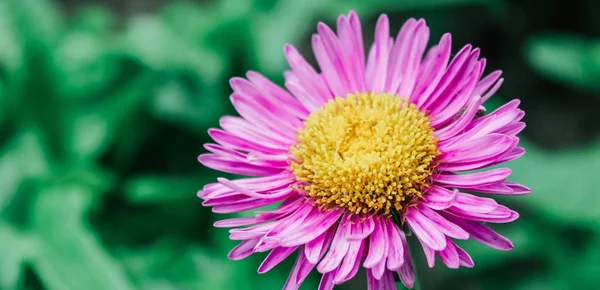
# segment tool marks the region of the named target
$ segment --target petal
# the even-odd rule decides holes
[[[369,268],[366,272],[367,274],[367,290],[395,290],[396,286],[394,280],[394,278],[391,271],[385,271],[382,276],[381,279],[377,279]]]
[[[375,228],[373,232],[369,238],[369,249],[368,254],[363,264],[364,268],[371,268],[382,261],[386,262],[385,261],[387,250],[387,246],[385,226],[380,219],[374,219]]]
[[[484,185],[488,185],[500,182],[505,180],[512,172],[509,168],[498,168],[494,169],[480,172],[465,174],[459,174],[461,175],[453,174],[443,173],[436,176],[435,182],[443,184],[448,186],[460,188],[471,188]]]
[[[323,275],[319,285],[318,290],[332,290],[334,287],[334,281],[335,272],[328,272],[324,274]]]
[[[270,271],[274,267],[287,258],[291,254],[299,247],[274,247],[259,267],[258,272],[260,274]]]
[[[494,199],[488,198],[484,198],[468,194],[463,193],[459,193],[453,206],[460,209],[464,211],[479,213],[486,213],[492,211],[498,207],[498,203]]]
[[[402,241],[404,257],[404,262],[401,268],[397,272],[401,281],[405,287],[411,289],[414,287],[415,279],[415,275],[410,255],[404,232],[400,231]]]
[[[391,220],[386,220],[387,228],[389,249],[387,259],[387,269],[393,271],[399,270],[404,262],[404,248],[402,244],[402,240],[400,234],[400,230]]]
[[[440,231],[446,235],[457,239],[461,239],[465,240],[469,238],[469,236],[467,232],[455,224],[449,221],[435,211],[425,206],[419,205],[418,207],[421,213],[434,224],[435,224]]]
[[[482,224],[479,222],[466,220],[446,214],[445,217],[453,222],[458,225],[470,234],[471,238],[472,238],[492,248],[505,251],[510,250],[514,248],[513,244],[506,238],[500,235],[487,226]]]
[[[297,290],[303,281],[310,272],[315,265],[307,261],[303,253],[302,249],[300,249],[295,263],[291,271],[287,281],[282,290]]]
[[[257,221],[255,217],[243,217],[241,218],[232,218],[228,219],[220,220],[214,223],[213,226],[220,228],[234,227],[252,225],[250,224],[255,224]]]
[[[305,244],[305,252],[306,258],[309,262],[313,264],[317,264],[327,250],[334,236],[336,229],[333,227],[328,230],[320,235],[320,236]]]
[[[449,239],[447,239],[447,245],[445,249],[441,251],[437,251],[437,253],[440,257],[443,263],[449,268],[453,269],[457,269],[460,265],[460,259],[456,248],[453,242]]]
[[[329,250],[321,261],[317,266],[317,270],[321,273],[325,273],[330,272],[334,270],[338,267],[348,251],[350,245],[346,238],[346,236],[350,234],[350,230],[351,228],[348,222],[344,222],[344,217],[337,230],[332,242]]]
[[[389,36],[389,21],[387,15],[383,14],[379,17],[376,25],[374,50],[373,59],[370,58],[367,67],[372,66],[372,76],[367,75],[367,87],[369,91],[376,93],[384,92],[386,79],[390,47]]]
[[[437,210],[442,210],[448,208],[453,204],[457,194],[457,190],[452,191],[438,185],[432,185],[423,197],[425,200],[422,204],[432,209]]]
[[[234,260],[240,260],[245,258],[249,256],[253,253],[254,253],[253,249],[256,244],[258,243],[259,239],[250,239],[252,240],[247,240],[242,242],[235,247],[229,252],[228,257],[229,259]]]
[[[446,244],[446,240],[444,234],[437,227],[434,223],[422,214],[415,208],[411,208],[406,217],[406,221],[411,229],[417,236],[420,240],[434,250],[441,250],[445,248]]]

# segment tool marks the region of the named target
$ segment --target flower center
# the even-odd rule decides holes
[[[304,122],[304,129],[299,130],[296,140],[298,144],[291,147],[291,153],[295,159],[291,162],[291,169],[299,182],[299,190],[326,208],[341,207],[356,214],[363,213],[376,213],[389,216],[391,210],[400,210],[416,198],[420,197],[432,174],[433,160],[440,154],[436,147],[437,141],[427,116],[406,100],[387,93],[359,93],[355,95],[349,93],[345,99],[338,97],[328,102],[317,111],[310,114]]]

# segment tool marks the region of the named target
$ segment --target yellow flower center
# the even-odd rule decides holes
[[[345,99],[339,97],[327,103],[317,111],[310,114],[304,122],[304,128],[299,131],[297,137],[297,145],[290,147],[294,159],[291,163],[291,169],[299,182],[298,190],[315,200],[317,204],[327,208],[342,207],[353,213],[376,213],[389,216],[391,210],[401,210],[414,199],[420,197],[432,174],[432,162],[440,154],[436,147],[437,141],[427,116],[412,104],[402,98],[385,93],[378,94],[370,93],[348,94]]]

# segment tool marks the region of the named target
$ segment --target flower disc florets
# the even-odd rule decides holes
[[[401,210],[414,199],[420,197],[432,174],[432,163],[439,153],[436,147],[437,141],[427,116],[412,104],[402,98],[385,93],[348,94],[345,98],[337,97],[309,116],[297,136],[297,144],[291,147],[291,153],[295,158],[290,167],[297,179],[302,185],[299,189],[324,207],[342,207],[353,213],[376,213],[389,216],[391,210]]]

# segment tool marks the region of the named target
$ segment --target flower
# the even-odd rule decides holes
[[[482,78],[486,60],[479,58],[480,50],[466,44],[450,62],[451,36],[447,34],[425,54],[430,32],[424,20],[408,19],[395,39],[390,37],[388,17],[382,14],[376,25],[375,39],[365,60],[361,28],[357,14],[351,12],[338,18],[337,34],[324,24],[319,22],[318,33],[312,36],[312,47],[321,71],[317,71],[290,45],[285,45],[285,55],[291,67],[285,74],[285,90],[256,72],[247,72],[247,79],[231,78],[231,102],[241,117],[226,116],[220,119],[222,129],[209,129],[209,134],[217,144],[206,144],[205,148],[212,153],[200,155],[199,160],[204,166],[224,172],[254,177],[235,180],[219,178],[217,183],[208,184],[197,194],[217,213],[234,213],[280,203],[274,210],[257,211],[253,217],[231,218],[216,222],[215,227],[232,227],[229,238],[242,241],[227,255],[234,260],[242,259],[256,252],[270,252],[258,269],[259,273],[267,272],[296,251],[297,257],[284,289],[297,289],[313,268],[323,274],[319,289],[329,289],[352,278],[361,265],[367,270],[368,289],[395,289],[394,275],[397,274],[406,287],[412,288],[415,280],[413,268],[404,230],[410,230],[420,243],[431,268],[437,255],[448,268],[471,267],[475,264],[468,254],[453,241],[471,238],[498,250],[511,250],[512,243],[483,223],[506,223],[518,219],[518,214],[491,198],[467,193],[517,195],[529,193],[529,188],[505,180],[512,172],[507,168],[485,169],[518,158],[525,153],[516,136],[525,126],[521,120],[524,115],[516,99],[485,116],[483,103],[495,93],[503,81],[498,70]]]

